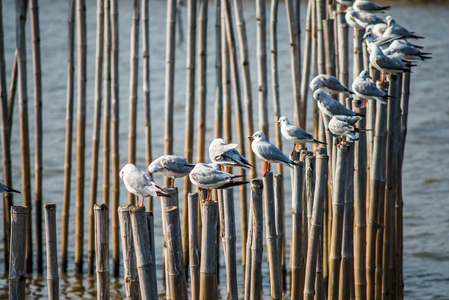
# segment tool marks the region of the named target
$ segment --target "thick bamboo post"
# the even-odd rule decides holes
[[[337,160],[335,170],[332,198],[332,225],[331,248],[329,255],[329,278],[328,295],[329,299],[338,299],[338,295],[340,275],[341,254],[342,244],[343,223],[345,206],[345,194],[346,168],[346,160],[348,153],[348,146],[344,145],[340,145],[337,149]],[[346,281],[346,278],[341,279]]]
[[[208,1],[204,0],[199,1],[198,16],[198,108],[197,131],[198,132],[197,139],[197,162],[205,162],[205,143],[206,121],[206,103],[207,81],[207,31],[207,23]],[[219,71],[221,77],[221,68]],[[221,86],[221,82],[217,83]],[[221,101],[219,101],[220,105]]]
[[[244,272],[244,299],[249,300],[251,295],[251,280],[252,258],[252,252],[253,228],[254,223],[253,210],[253,201],[251,201],[250,204],[248,226],[248,230],[246,247],[245,260],[246,262]],[[262,182],[263,181],[259,180],[251,183],[251,200],[254,197],[259,197],[258,195],[263,193],[262,188]]]
[[[34,88],[35,124],[35,194],[34,198],[35,204],[35,215],[36,237],[36,256],[37,274],[43,274],[42,225],[42,174],[43,170],[42,155],[42,97],[41,66],[39,17],[39,6],[37,0],[32,0],[30,3],[31,31],[32,38],[33,64]]]
[[[344,14],[338,14],[336,20],[337,18],[337,30],[338,38],[337,36],[338,48],[338,71],[339,69],[338,77],[340,81],[343,85],[348,86],[349,84],[349,47],[348,26],[346,22]],[[344,103],[346,95],[342,93],[339,96],[340,102]],[[339,4],[337,6],[337,11],[341,11],[343,6]]]
[[[244,17],[242,0],[234,0],[234,10],[239,41],[240,49],[240,55],[243,77],[243,82],[244,104],[245,110],[246,130],[249,135],[254,132],[253,114],[252,97],[252,89],[250,69],[248,45],[246,27]],[[255,154],[250,149],[250,142],[247,141],[249,150],[248,155],[249,162],[253,166],[250,172],[250,178],[257,178],[257,172]],[[242,260],[242,264],[244,265],[246,260]],[[244,242],[242,235],[242,241]]]
[[[104,94],[103,131],[103,188],[102,186],[103,194],[103,203],[110,205],[110,156],[111,134],[111,34],[110,1],[104,1],[104,13],[103,11],[104,19],[104,62],[103,81],[104,86],[103,88]],[[113,265],[114,274],[115,276],[115,270]]]
[[[19,87],[20,128],[21,149],[22,167],[22,185],[23,205],[28,207],[31,211],[31,194],[30,171],[30,158],[29,139],[28,116],[27,80],[26,63],[26,49],[25,28],[27,5],[27,1],[16,1],[16,40],[18,52],[18,65]],[[28,273],[32,271],[33,256],[32,251],[32,226],[28,226],[26,238],[27,241],[26,246],[26,261],[27,259],[26,267]],[[28,224],[31,224],[31,212],[28,215]]]
[[[263,250],[263,203],[263,184],[261,180],[257,179],[253,179],[251,188],[252,192],[253,225],[253,229],[251,250],[252,254],[251,271],[251,278],[250,299],[255,300],[260,299],[261,295],[260,296],[262,285],[262,278],[261,273]]]
[[[168,273],[170,294],[171,298],[169,299],[178,300],[182,300],[187,297],[187,291],[185,287],[183,275],[183,258],[181,254],[182,252],[182,247],[179,217],[179,211],[177,206],[170,206],[164,209],[164,219],[166,232],[167,256]]]
[[[364,70],[363,59],[363,45],[362,38],[365,33],[365,29],[354,29],[353,38],[353,78],[357,78],[361,71]]]
[[[26,245],[27,241],[26,236],[27,233],[29,208],[21,206],[11,206],[11,243],[10,247],[11,251],[10,254],[9,291],[9,300],[25,299],[26,286]]]
[[[57,248],[56,225],[56,204],[44,204],[44,209],[46,229],[46,245],[47,273],[48,297],[49,300],[55,300],[59,299],[59,278],[58,269]]]
[[[77,0],[76,8],[77,10],[77,45],[78,49],[77,53],[78,87],[77,93],[78,97],[77,112],[77,158],[76,181],[76,225],[75,234],[76,238],[75,243],[75,273],[83,273],[83,260],[84,238],[84,198],[85,164],[85,136],[86,114],[86,54],[87,49],[86,36],[86,11],[85,0]]]
[[[97,3],[97,21],[96,44],[95,78],[95,88],[94,111],[94,118],[92,142],[92,158],[90,202],[89,217],[89,230],[88,253],[88,274],[93,274],[94,270],[95,246],[94,229],[94,205],[96,204],[98,175],[98,164],[100,144],[101,116],[102,92],[103,60],[104,36],[104,0],[99,0]]]
[[[188,3],[187,38],[187,52],[186,56],[187,61],[186,66],[186,96],[185,119],[185,141],[184,154],[188,162],[193,161],[194,137],[194,114],[195,92],[195,77],[196,55],[196,20],[197,0],[189,0]],[[185,268],[188,268],[189,260],[189,239],[188,241],[189,233],[188,218],[189,214],[188,205],[188,196],[192,189],[192,185],[187,175],[184,180],[183,203],[182,239],[184,263]]]
[[[275,208],[275,194],[273,178],[273,173],[269,171],[263,178],[263,184],[264,188],[263,193],[263,200],[265,225],[267,245],[267,257],[269,264],[269,270],[271,294],[271,299],[282,299],[282,279],[279,266],[279,255],[277,247],[277,242]]]
[[[200,283],[199,278],[199,254],[198,225],[198,193],[189,193],[188,202],[188,211],[189,215],[188,219],[189,229],[189,262],[190,267],[191,297],[192,300],[199,300],[199,287]]]
[[[67,70],[67,84],[66,117],[65,151],[64,176],[64,185],[63,204],[62,221],[61,244],[61,272],[63,273],[67,272],[67,266],[68,234],[70,207],[71,178],[72,160],[72,146],[73,124],[73,113],[74,91],[74,33],[75,27],[74,23],[75,13],[75,0],[71,0],[69,4],[68,31],[68,47]]]
[[[325,50],[325,73],[329,75],[336,76],[335,53],[335,44],[334,27],[335,19],[324,19],[322,22],[323,29],[323,33],[324,45],[326,45]]]
[[[218,206],[217,202],[207,201],[201,204],[202,208],[202,232],[203,230],[202,237],[201,256],[200,279],[200,286],[199,299],[204,300],[217,298],[216,273],[216,246],[217,248],[216,240],[217,216]]]
[[[136,262],[135,250],[133,240],[133,236],[131,224],[130,212],[131,205],[126,206],[120,206],[118,209],[118,214],[120,225],[120,234],[122,247],[124,279],[126,295],[127,299],[139,299],[139,283]]]
[[[155,263],[152,258],[151,252],[150,241],[147,222],[147,218],[145,215],[145,207],[131,207],[130,210],[134,246],[135,250],[137,270],[138,270],[140,292],[143,299],[158,299],[157,290],[157,280],[154,274]]]
[[[224,223],[225,241],[226,245],[225,250],[225,255],[227,278],[227,299],[238,299],[237,271],[236,270],[236,242],[235,219],[234,204],[233,189],[232,188],[224,190],[223,195],[223,199]]]
[[[109,299],[109,236],[108,205],[104,204],[94,206],[95,232],[95,248],[97,280],[97,299]]]
[[[329,46],[324,44],[325,40],[324,41],[323,25],[323,21],[326,17],[326,5],[325,0],[316,0],[316,23],[317,45],[317,58],[318,74],[322,74],[326,73],[325,56],[325,48]]]
[[[293,90],[294,102],[294,116],[295,124],[299,126],[304,129],[306,128],[305,115],[306,117],[307,104],[305,100],[301,95],[301,78],[300,47],[299,43],[297,22],[293,5],[293,0],[287,0],[286,5],[287,15],[289,27],[289,37],[291,53]]]
[[[366,189],[367,175],[366,170],[367,162],[366,139],[366,133],[355,133],[360,140],[354,144],[354,226],[354,269],[355,299],[366,299]],[[354,111],[363,115],[366,113],[366,109],[359,108],[364,100],[353,100]],[[366,121],[364,117],[357,124],[358,128],[362,129],[366,127]]]
[[[275,189],[274,198],[275,221],[276,241],[276,245],[277,257],[278,261],[277,264],[279,269],[279,273],[281,277],[282,287],[286,287],[286,273],[285,260],[284,235],[284,221],[285,217],[284,210],[283,185],[283,174],[275,174],[274,177],[274,191]]]
[[[154,231],[154,217],[153,212],[149,211],[151,212],[146,211],[145,213],[147,221],[147,226],[149,234],[150,246],[150,251],[153,263],[154,262],[156,262],[155,238]],[[154,263],[154,267],[151,270],[153,274],[152,276],[157,279],[156,272],[156,268]],[[157,290],[156,293],[157,295]]]
[[[315,279],[317,267],[317,263],[320,241],[320,236],[323,229],[323,211],[325,199],[328,172],[328,158],[325,148],[319,148],[316,155],[316,185],[314,195],[314,199],[312,216],[309,234],[306,268],[305,282],[304,287],[304,299],[314,299],[315,289]]]
[[[259,127],[262,132],[264,132],[268,139],[268,114],[267,91],[267,69],[266,46],[266,5],[265,1],[259,0],[256,3],[257,34],[257,59],[258,81],[259,117]]]
[[[316,0],[308,0],[308,6],[306,24],[305,34],[304,53],[302,68],[301,87],[301,95],[305,103],[307,100],[308,93],[309,87],[309,81],[310,75],[312,42],[312,20],[313,4]]]

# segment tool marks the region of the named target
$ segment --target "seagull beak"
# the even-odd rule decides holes
[[[372,77],[370,76],[367,77],[370,79],[372,79]]]
[[[248,136],[247,139],[251,140],[255,139],[251,136]]]
[[[278,126],[281,127],[281,123],[280,122]]]
[[[366,40],[365,39],[363,36],[361,39],[362,42]]]

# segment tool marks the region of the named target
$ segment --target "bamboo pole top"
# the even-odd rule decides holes
[[[328,158],[327,151],[328,150],[324,147],[319,147],[321,148],[317,148],[316,155],[317,159],[318,158],[324,159],[322,158]]]
[[[56,210],[56,204],[54,203],[47,203],[43,205],[44,209],[52,211],[52,210]]]
[[[251,189],[253,189],[258,190],[258,189],[262,190],[263,188],[263,181],[260,179],[256,178],[251,181]]]
[[[11,213],[18,214],[28,214],[28,207],[26,206],[12,206],[11,209]]]
[[[108,205],[104,203],[100,204],[95,204],[94,207],[94,211],[96,210],[107,211],[108,209]]]
[[[119,206],[117,209],[118,212],[129,212],[130,210],[133,206],[132,204],[127,204],[129,205]]]
[[[131,214],[134,214],[140,212],[145,212],[146,209],[143,205],[142,207],[132,206],[129,210]]]
[[[177,211],[178,209],[178,207],[176,206],[170,206],[166,208],[165,207],[165,211],[166,215],[168,213],[174,212],[172,211]]]

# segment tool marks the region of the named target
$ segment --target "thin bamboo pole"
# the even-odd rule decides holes
[[[259,127],[261,131],[265,133],[267,139],[269,135],[268,132],[268,114],[267,91],[267,69],[266,46],[266,5],[265,1],[259,0],[256,3],[257,34],[257,59],[258,81],[259,117]]]
[[[207,23],[208,1],[204,0],[199,0],[198,21],[198,96],[198,108],[197,131],[198,132],[197,139],[197,162],[205,162],[205,144],[206,122],[206,103],[207,81]],[[220,98],[218,91],[216,98],[219,104],[222,102],[217,99]],[[218,90],[218,85],[221,85],[217,78],[217,88]],[[215,72],[220,72],[220,79],[221,77],[221,69]],[[221,54],[215,53],[221,57]]]
[[[300,54],[297,22],[293,5],[293,0],[287,0],[286,3],[287,16],[288,20],[289,28],[290,47],[291,51],[293,91],[294,101],[294,117],[295,123],[305,130],[306,127],[306,117],[307,104],[305,100],[301,95],[301,75]]]
[[[140,0],[134,0],[133,5],[132,24],[130,36],[131,36],[130,63],[130,77],[129,100],[128,147],[128,163],[136,163],[136,141],[137,135],[136,131],[137,121],[137,103],[138,83],[139,45],[140,11]],[[128,204],[135,204],[135,197],[133,193],[128,193]]]
[[[314,199],[312,217],[309,238],[307,256],[305,281],[304,290],[304,299],[314,299],[315,287],[315,281],[320,240],[320,236],[323,228],[323,211],[325,199],[328,171],[328,158],[325,148],[318,148],[316,156],[316,185],[314,195]]]
[[[86,114],[86,54],[87,49],[86,36],[86,11],[85,0],[77,0],[76,8],[77,12],[76,16],[77,18],[77,53],[78,87],[77,94],[78,98],[77,111],[77,157],[76,180],[76,223],[75,234],[76,238],[75,243],[75,273],[83,273],[83,260],[84,238],[84,192],[85,170],[85,136]]]
[[[18,299],[20,300],[25,299],[27,273],[26,272],[26,245],[27,241],[26,236],[27,233],[29,208],[21,206],[11,206],[11,243],[10,247],[11,251],[10,254],[9,291],[9,299],[14,300]]]
[[[214,125],[214,138],[221,138],[223,133],[223,116],[222,112],[223,106],[222,66],[222,54],[221,19],[221,0],[215,0],[215,65],[215,71],[216,83],[215,92],[214,115],[215,120]],[[200,223],[202,218],[199,218]],[[201,145],[198,143],[199,147]],[[201,230],[199,233],[201,234]]]
[[[61,272],[63,273],[67,272],[67,266],[68,234],[70,207],[71,178],[72,160],[73,111],[74,93],[74,30],[75,6],[76,0],[71,0],[69,4],[68,31],[68,48],[67,71],[67,88],[66,121],[65,148],[64,179],[63,209],[62,216],[61,248]]]
[[[307,15],[306,24],[305,35],[304,54],[302,67],[301,86],[301,94],[302,98],[306,103],[308,94],[311,62],[312,38],[312,22],[313,4],[316,0],[309,0],[308,3]]]
[[[195,76],[196,54],[196,20],[197,0],[189,0],[188,3],[187,38],[187,58],[186,69],[187,73],[186,78],[186,96],[185,119],[185,143],[184,154],[188,161],[193,161],[194,127],[194,113],[195,91]],[[188,268],[189,262],[189,225],[188,196],[192,189],[192,185],[187,175],[184,180],[183,201],[183,208],[182,239],[184,263],[185,268]]]
[[[324,19],[322,22],[323,29],[323,33],[324,45],[326,45],[325,50],[325,73],[332,76],[336,76],[335,55],[335,43],[334,28],[335,20],[331,19]]]
[[[324,41],[323,25],[323,21],[326,17],[326,5],[325,0],[316,0],[316,21],[317,43],[317,56],[318,74],[322,74],[326,73],[325,56],[325,48],[328,46],[325,46]]]
[[[94,206],[95,224],[95,245],[96,261],[97,283],[97,299],[109,299],[109,233],[108,210],[108,205],[104,204]]]
[[[344,14],[338,14],[337,18],[337,31],[338,35],[337,39],[338,45],[338,67],[339,73],[338,77],[340,81],[343,85],[348,86],[349,84],[349,41],[348,26],[346,22]],[[341,103],[345,103],[344,102],[346,95],[342,93],[338,96]],[[341,11],[342,7],[339,3],[337,6],[337,11]]]
[[[55,300],[59,299],[59,280],[58,267],[57,250],[56,217],[56,204],[44,204],[44,209],[46,229],[46,244],[47,274],[48,296],[48,300]]]
[[[2,149],[3,181],[5,185],[12,186],[11,156],[10,141],[10,124],[9,119],[11,118],[8,109],[8,101],[6,77],[4,49],[4,40],[3,21],[0,21],[0,100],[1,132],[0,134]],[[13,201],[11,193],[3,193],[3,221],[4,235],[3,239],[4,243],[4,258],[5,272],[9,272],[10,240],[11,227],[10,210]],[[13,66],[13,70],[16,74],[11,77],[11,84],[15,81],[17,81],[17,51],[16,53]],[[2,15],[2,3],[0,3],[0,15]]]
[[[281,281],[282,287],[286,285],[286,273],[284,257],[284,246],[283,248],[284,240],[284,218],[285,220],[284,211],[283,184],[283,174],[275,174],[274,177],[274,186],[275,192],[274,197],[275,221],[276,241],[276,245],[277,257],[278,261],[277,264],[279,269],[278,271],[281,277]]]
[[[12,120],[13,118],[9,116],[13,116],[15,98],[17,89],[18,73],[18,50],[16,49],[14,56],[14,61],[11,73],[11,81],[9,90],[8,105],[8,119],[7,117],[8,125],[7,123],[8,129],[8,140],[10,140],[10,138],[12,127]]]
[[[253,115],[252,94],[252,89],[250,69],[248,45],[246,28],[244,16],[242,0],[234,0],[234,10],[239,41],[240,49],[240,55],[243,77],[242,75],[243,83],[244,103],[245,109],[246,131],[250,136],[254,131]],[[257,178],[257,172],[255,154],[249,150],[248,155],[249,162],[253,166],[250,171],[250,178]],[[250,149],[250,142],[247,140],[248,149]],[[242,260],[243,265],[247,262]],[[242,235],[242,242],[244,242]]]
[[[189,223],[189,257],[191,290],[191,300],[199,300],[199,287],[200,283],[199,278],[199,254],[198,225],[198,193],[189,193],[188,202],[188,211],[189,215],[188,219]]]
[[[203,300],[210,299],[214,299],[217,297],[216,274],[216,236],[218,204],[212,201],[207,201],[201,204],[202,208],[202,232],[203,230],[202,237],[200,273],[200,286],[199,299]]]
[[[36,256],[37,274],[43,274],[43,261],[42,214],[42,174],[43,170],[42,155],[42,101],[41,63],[40,44],[39,13],[39,7],[38,0],[32,0],[30,3],[31,31],[33,46],[32,44],[33,58],[34,92],[35,118],[35,200],[35,209],[36,243]]]
[[[112,129],[111,133],[112,137],[112,189],[112,228],[113,248],[112,252],[113,262],[113,270],[114,276],[118,277],[119,271],[120,252],[119,239],[120,241],[119,232],[118,207],[119,205],[120,180],[119,173],[120,169],[119,162],[119,121],[120,117],[119,98],[119,46],[118,32],[119,28],[118,19],[118,4],[117,0],[111,0],[111,8],[110,12],[111,24],[111,68],[112,112],[111,118],[112,122]]]
[[[104,106],[103,127],[104,129],[103,136],[103,203],[110,205],[110,167],[111,123],[111,29],[110,6],[110,1],[104,1],[104,67],[103,86],[104,94]],[[115,266],[113,264],[113,272],[115,277]]]
[[[124,279],[126,295],[127,299],[139,299],[139,282],[136,264],[136,256],[133,240],[133,236],[131,223],[130,212],[131,205],[126,206],[120,206],[118,209],[118,213],[120,225],[120,232],[122,248],[123,258]]]
[[[154,231],[154,217],[153,212],[149,211],[151,212],[146,211],[145,213],[147,221],[147,226],[149,234],[150,248],[150,252],[152,259],[153,262],[156,262],[155,238]],[[151,269],[152,275],[153,278],[157,278],[156,272],[156,268],[155,263]],[[156,285],[153,287],[155,288],[158,286]],[[157,290],[156,289],[155,294],[157,294]]]
[[[265,225],[267,246],[267,257],[269,264],[269,270],[271,294],[271,299],[282,299],[282,279],[279,266],[279,257],[277,245],[276,223],[275,210],[275,194],[273,178],[273,173],[269,171],[263,178],[263,184],[264,188],[263,193],[263,200]]]
[[[340,145],[337,149],[337,159],[334,178],[334,182],[332,200],[332,225],[331,248],[329,255],[329,278],[328,295],[329,299],[338,299],[338,294],[340,275],[341,254],[342,244],[343,223],[345,206],[345,194],[346,168],[345,164],[348,153],[348,146],[344,145]]]
[[[101,116],[102,88],[103,64],[104,32],[104,0],[99,0],[97,3],[97,16],[96,51],[95,74],[95,88],[94,111],[94,124],[92,140],[91,183],[89,218],[89,231],[88,254],[88,274],[93,274],[94,270],[95,249],[94,222],[94,206],[97,202],[98,164],[100,144]]]
[[[232,141],[232,110],[231,103],[230,66],[230,53],[229,45],[227,37],[228,26],[227,25],[227,0],[221,0],[221,25],[222,62],[222,80],[223,102],[223,108],[221,112],[223,115],[223,137],[228,143]]]
[[[28,224],[31,224],[31,210],[32,210],[31,201],[30,164],[29,134],[28,121],[28,109],[27,86],[26,55],[25,23],[26,21],[27,1],[16,1],[16,38],[18,53],[18,65],[19,87],[20,128],[21,147],[22,169],[22,185],[23,205],[28,207],[30,211],[28,215]],[[26,246],[26,268],[27,272],[31,272],[33,263],[32,244],[32,226],[28,226],[26,238],[27,241]]]
[[[130,212],[132,228],[134,248],[135,248],[136,262],[138,272],[139,280],[140,292],[143,299],[158,299],[157,290],[157,280],[154,275],[155,261],[152,259],[149,234],[147,222],[147,218],[145,214],[145,207],[131,207],[129,210]]]
[[[224,190],[223,195],[224,226],[225,237],[224,235],[226,245],[225,250],[225,255],[227,278],[227,299],[238,299],[237,271],[236,270],[236,242],[235,219],[234,204],[233,189],[232,188]]]
[[[247,240],[245,258],[246,262],[244,272],[245,272],[244,277],[244,299],[249,300],[251,295],[251,280],[252,258],[252,252],[253,228],[254,223],[253,210],[253,201],[251,201],[250,204]],[[255,182],[251,181],[251,200],[254,197],[259,197],[258,194],[263,192],[261,189],[263,188],[261,180]]]
[[[252,254],[251,271],[251,278],[250,299],[255,300],[260,299],[261,295],[262,282],[261,270],[262,266],[263,246],[263,206],[262,208],[263,200],[263,184],[261,180],[257,179],[253,179],[251,184],[252,196],[253,222],[253,229],[251,250]]]

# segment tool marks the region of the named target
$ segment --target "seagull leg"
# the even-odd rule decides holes
[[[171,188],[174,188],[174,178],[171,178]]]
[[[359,108],[362,109],[366,108],[368,100],[367,102],[367,99],[363,99],[364,101],[364,105]]]
[[[295,145],[296,145],[294,142],[293,146],[293,150],[288,154],[292,155],[295,151]]]
[[[270,163],[268,162],[266,162],[266,169],[263,173],[262,176],[264,177],[270,170]]]

